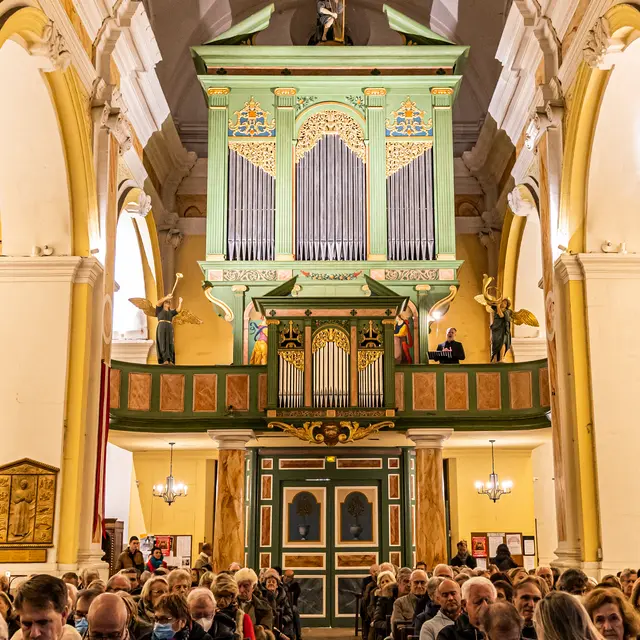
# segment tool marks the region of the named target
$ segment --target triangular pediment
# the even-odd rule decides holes
[[[31,475],[35,474],[37,475],[57,473],[60,469],[28,458],[24,458],[19,460],[0,466],[0,475],[21,475],[19,474]]]

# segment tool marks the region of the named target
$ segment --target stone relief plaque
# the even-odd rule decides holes
[[[0,550],[10,550],[46,548],[53,546],[53,541],[57,476],[59,469],[26,458],[0,467]]]

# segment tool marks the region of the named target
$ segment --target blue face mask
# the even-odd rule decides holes
[[[78,632],[83,636],[84,636],[88,629],[88,622],[86,618],[81,618],[77,620],[75,620],[75,627]]]
[[[164,624],[157,623],[154,625],[153,636],[156,640],[170,640],[174,637],[174,632],[170,623]]]

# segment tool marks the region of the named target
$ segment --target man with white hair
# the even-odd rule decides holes
[[[454,624],[461,612],[461,590],[459,585],[454,580],[448,579],[442,579],[436,591],[436,599],[440,607],[438,613],[430,620],[423,625],[419,636],[420,640],[436,640],[441,630],[446,627]]]
[[[421,570],[414,570],[409,577],[410,593],[395,600],[391,619],[392,629],[399,623],[410,623],[414,620],[417,603],[423,598],[426,593],[428,578],[426,572]]]
[[[427,581],[426,596],[416,608],[416,615],[414,621],[414,636],[420,637],[421,629],[425,622],[433,618],[438,612],[440,607],[436,597],[438,587],[446,578],[434,576]]]
[[[434,577],[440,577],[453,579],[454,577],[453,569],[449,565],[443,564],[438,564],[435,568],[433,574]]]
[[[437,640],[477,640],[478,637],[483,638],[482,619],[489,606],[496,601],[497,593],[493,584],[486,577],[472,577],[462,585],[462,603],[463,611],[454,624],[446,627],[438,634]]]
[[[273,630],[273,611],[270,605],[261,598],[259,596],[255,588],[258,582],[258,578],[255,572],[249,568],[243,568],[236,572],[234,577],[238,586],[238,600],[240,607],[251,619],[254,626],[260,625],[269,630]]]
[[[215,613],[216,605],[215,599],[211,590],[203,587],[199,587],[192,590],[187,597],[187,603],[191,617],[196,622],[203,628],[205,632],[209,632],[212,626]]]

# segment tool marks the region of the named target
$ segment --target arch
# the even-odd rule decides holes
[[[91,137],[91,125],[86,105],[88,99],[81,89],[81,83],[73,66],[69,65],[65,70],[59,69],[49,71],[43,74],[55,109],[65,157],[71,207],[70,216],[71,254],[81,256],[89,256],[92,248],[96,246],[99,238],[98,214]],[[9,16],[0,29],[0,50],[9,39],[28,50],[42,44],[51,21],[41,10],[33,7],[20,8]]]
[[[309,118],[325,110],[330,109],[344,113],[355,121],[364,132],[366,124],[363,114],[354,107],[345,103],[337,101],[323,101],[309,106],[302,110],[296,117],[296,134]]]
[[[595,131],[601,104],[612,71],[590,66],[582,61],[576,79],[566,127],[566,139],[563,158],[563,176],[561,190],[559,225],[561,236],[566,238],[565,244],[573,254],[584,252],[586,245],[587,184]],[[617,50],[623,51],[640,36],[640,12],[637,7],[629,4],[620,4],[611,8],[604,16],[609,26],[610,40],[617,41]]]

